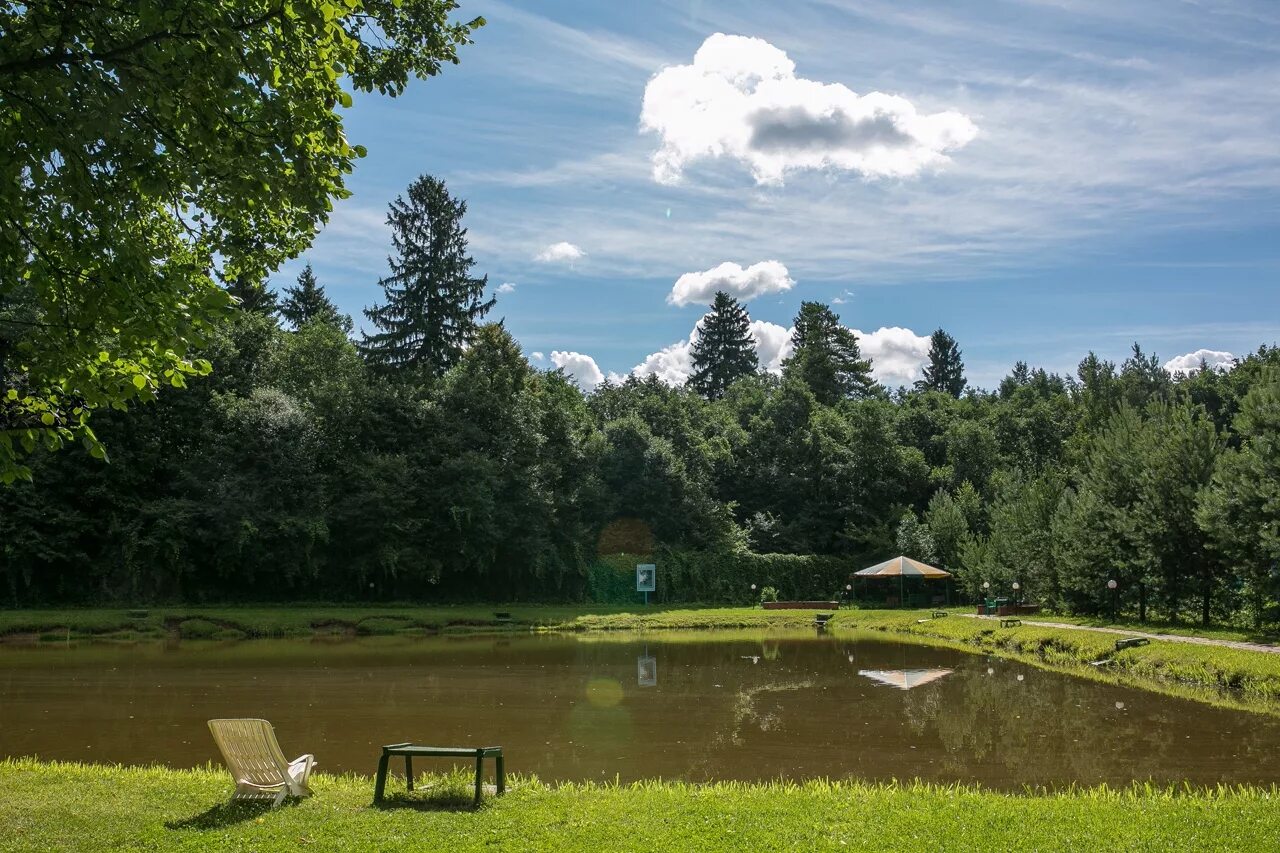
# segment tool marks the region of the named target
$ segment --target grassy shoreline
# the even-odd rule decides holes
[[[288,607],[158,607],[142,612],[119,609],[0,611],[0,638],[34,641],[91,638],[126,641],[166,637],[197,639],[309,636],[320,634],[374,635],[506,630],[511,631],[632,632],[726,628],[768,629],[810,627],[813,612],[713,607],[580,607],[551,605],[389,606],[340,606],[300,605]],[[1280,715],[1280,656],[1229,648],[1157,641],[1147,646],[1115,651],[1116,636],[1079,629],[1026,626],[1003,629],[994,622],[960,618],[929,619],[927,611],[850,610],[836,612],[831,631],[878,631],[914,641],[1009,657],[1066,673],[1135,686],[1245,710]],[[498,621],[496,612],[509,612],[511,621]],[[1103,667],[1089,664],[1098,660],[1108,661]]]
[[[532,779],[516,779],[508,794],[471,810],[464,777],[427,777],[419,787],[428,793],[392,800],[385,809],[371,806],[372,780],[359,776],[316,776],[314,797],[273,811],[224,805],[232,784],[222,769],[182,770],[41,762],[21,759],[0,761],[0,850],[293,850],[309,847],[326,850],[790,850],[794,849],[975,850],[1050,849],[1273,850],[1280,839],[1280,793],[1274,789],[1236,788],[1192,792],[1138,786],[1123,790],[1092,788],[1044,794],[1004,794],[972,787],[844,782],[695,784],[655,781],[626,785],[544,784]]]

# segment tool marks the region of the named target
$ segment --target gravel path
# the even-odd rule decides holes
[[[1089,631],[1132,637],[1143,637],[1154,640],[1231,648],[1243,650],[1275,654],[1280,653],[1280,646],[1275,645],[1169,634],[1151,633],[1113,628],[1088,626],[1065,623],[1022,619],[1022,624],[1032,626]],[[1002,617],[972,614],[959,614],[968,618],[997,621]]]

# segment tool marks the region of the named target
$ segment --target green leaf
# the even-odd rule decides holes
[[[145,388],[147,384],[146,377],[140,374],[134,374],[132,382],[136,389],[141,390]]]

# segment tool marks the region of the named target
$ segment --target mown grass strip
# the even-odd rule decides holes
[[[463,775],[424,778],[421,796],[397,798],[386,809],[371,806],[372,780],[356,776],[316,776],[313,798],[274,810],[226,806],[231,779],[219,769],[181,770],[38,762],[24,759],[0,762],[0,850],[331,850],[710,851],[853,850],[1275,850],[1280,839],[1280,812],[1275,789],[1248,788],[1184,791],[1139,786],[1123,790],[1095,788],[1036,795],[1011,795],[962,786],[844,782],[694,784],[656,781],[626,785],[544,784],[532,779],[516,779],[509,794],[471,810]]]

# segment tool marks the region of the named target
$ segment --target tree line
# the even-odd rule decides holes
[[[561,372],[532,367],[502,323],[485,322],[493,304],[467,250],[464,203],[425,175],[390,207],[394,251],[382,301],[364,312],[371,330],[357,338],[309,268],[282,295],[246,279],[227,286],[239,309],[197,351],[214,371],[137,409],[94,416],[109,465],[71,453],[36,453],[29,461],[34,481],[0,489],[0,575],[11,603],[312,599],[581,600],[593,595],[593,571],[611,554],[665,554],[710,595],[732,598],[770,564],[754,555],[812,555],[824,567],[799,594],[831,596],[842,572],[901,553],[946,567],[968,595],[1020,585],[1025,596],[1057,608],[1092,614],[1118,604],[1136,615],[1274,623],[1280,612],[1280,350],[1263,346],[1231,368],[1172,375],[1139,347],[1119,366],[1089,353],[1070,377],[1017,363],[995,390],[968,387],[960,347],[943,329],[934,333],[923,378],[910,388],[878,385],[853,333],[827,304],[804,302],[794,322],[793,349],[779,377],[759,369],[746,309],[728,294],[717,293],[693,343],[693,373],[684,388],[635,377],[585,393]]]

